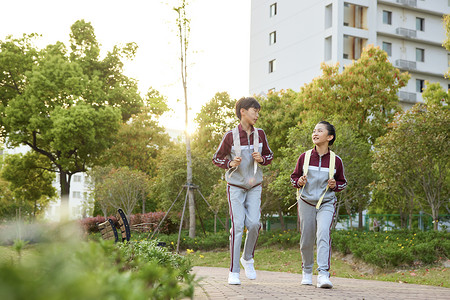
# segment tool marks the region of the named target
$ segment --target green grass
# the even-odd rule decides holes
[[[349,260],[349,256],[344,257],[338,253],[333,253],[332,257],[330,274],[336,277],[375,280],[397,282],[410,283],[445,287],[450,288],[450,271],[446,268],[442,266],[422,266],[412,269],[383,269],[366,264],[356,259]],[[295,273],[301,273],[301,256],[298,248],[280,249],[277,247],[268,247],[266,248],[257,248],[255,252],[255,269],[260,270]],[[215,251],[197,251],[185,254],[190,258],[193,266],[223,267],[228,268],[230,263],[229,252],[227,248]],[[314,269],[318,268],[315,265]]]

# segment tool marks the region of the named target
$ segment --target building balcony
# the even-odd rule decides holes
[[[417,7],[417,0],[396,0],[396,3],[401,4],[407,6],[413,7]]]
[[[411,103],[416,103],[417,101],[417,97],[416,93],[407,92],[403,91],[399,91],[397,94],[397,95],[401,101]]]
[[[396,34],[406,37],[411,38],[416,38],[417,36],[416,30],[407,29],[407,28],[398,27],[397,29],[396,27]]]
[[[395,66],[402,69],[409,70],[415,70],[417,69],[416,62],[414,61],[410,61],[401,59],[397,59],[395,62]]]

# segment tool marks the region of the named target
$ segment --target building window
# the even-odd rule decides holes
[[[325,46],[324,57],[324,61],[327,61],[332,59],[332,36],[328,36],[330,37],[325,38],[325,43],[324,48]]]
[[[332,4],[330,4],[325,7],[325,29],[332,27]]]
[[[366,39],[359,37],[344,35],[343,52],[343,58],[345,59],[356,60],[360,58],[361,54],[367,43],[367,39]]]
[[[383,24],[393,25],[392,24],[392,12],[383,10]]]
[[[448,54],[448,66],[450,69],[450,54]],[[450,0],[449,0],[449,1],[450,1]]]
[[[424,62],[424,52],[425,50],[420,48],[416,48],[416,61],[420,62]]]
[[[276,42],[276,31],[274,31],[270,33],[270,43],[269,41],[270,45],[277,43]]]
[[[388,56],[392,56],[392,43],[384,42],[382,44],[382,50],[384,50],[386,52]]]
[[[270,5],[270,17],[272,17],[276,15],[277,15],[277,3],[272,3],[274,4]]]
[[[424,31],[425,30],[424,26],[425,28],[425,23],[423,22],[425,22],[424,18],[422,18],[416,17],[416,30],[420,31]]]
[[[343,25],[345,26],[367,30],[368,28],[367,20],[368,20],[367,16],[367,12],[368,8],[363,6],[353,4],[345,3],[344,4],[344,10]]]
[[[74,182],[81,182],[81,177],[82,179],[81,175],[74,175],[73,178]]]
[[[269,62],[269,73],[271,73],[275,71],[276,67],[276,61],[275,59],[270,61]]]
[[[71,197],[75,198],[80,199],[83,198],[81,196],[81,192],[79,191],[74,191],[72,195],[74,195]]]
[[[420,79],[416,79],[416,92],[422,93],[424,88],[425,88],[424,83],[425,83],[424,80]]]

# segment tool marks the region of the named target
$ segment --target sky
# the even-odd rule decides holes
[[[177,34],[176,20],[177,14],[172,8],[179,6],[180,0],[80,0],[76,1],[56,0],[1,0],[0,21],[0,40],[4,40],[8,34],[18,38],[24,33],[37,33],[43,36],[35,43],[40,49],[59,40],[69,46],[70,27],[75,21],[83,19],[93,25],[97,40],[101,44],[102,56],[116,45],[134,42],[139,46],[135,60],[125,62],[124,74],[137,80],[140,92],[143,96],[151,86],[167,98],[169,106],[174,110],[162,118],[161,122],[166,128],[183,130],[185,120],[183,87],[181,81],[181,69],[179,57],[180,46]],[[228,92],[232,98],[237,99],[248,94],[249,77],[250,15],[250,0],[188,0],[187,15],[191,22],[190,42],[187,56],[188,66],[188,76],[187,80],[189,112],[189,122],[193,127],[193,120],[203,105],[218,92]]]

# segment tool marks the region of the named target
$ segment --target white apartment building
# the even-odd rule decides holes
[[[372,44],[378,46],[387,52],[391,63],[402,71],[407,71],[412,75],[408,85],[399,92],[400,101],[406,109],[418,102],[422,102],[421,93],[426,81],[439,82],[444,89],[450,88],[450,81],[443,77],[450,65],[450,53],[442,46],[445,36],[442,20],[443,14],[450,14],[450,0],[251,0],[250,76],[249,83],[250,94],[265,94],[272,90],[290,89],[299,91],[302,86],[321,74],[320,66],[322,62],[333,64],[339,63],[341,71],[354,60],[359,59],[362,49],[367,45]]]

